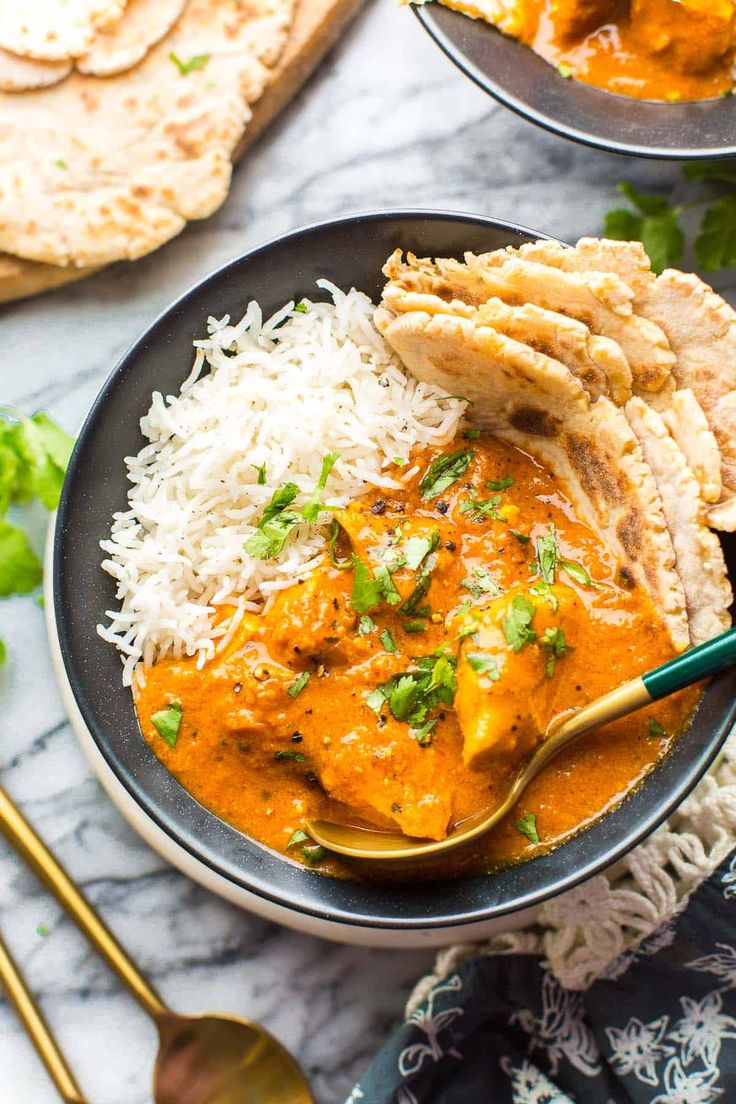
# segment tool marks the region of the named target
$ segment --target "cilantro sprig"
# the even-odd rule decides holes
[[[378,713],[386,703],[391,714],[396,720],[407,724],[420,744],[425,745],[430,742],[430,734],[438,718],[429,718],[429,713],[440,705],[452,705],[457,687],[455,673],[456,661],[454,656],[441,649],[432,654],[414,658],[416,669],[394,675],[371,692],[366,699],[366,704]]]
[[[299,488],[294,482],[288,482],[276,490],[265,508],[254,533],[244,542],[243,548],[250,555],[263,560],[273,559],[281,553],[291,532],[300,523],[314,524],[323,508],[322,498],[329,475],[340,454],[328,453],[323,459],[320,477],[314,489],[300,510],[290,508],[299,493]],[[337,531],[330,540],[330,553],[332,557],[337,536]]]
[[[685,202],[675,205],[667,195],[642,193],[630,182],[621,182],[619,189],[631,206],[610,210],[605,217],[604,232],[608,238],[642,241],[652,263],[653,270],[658,273],[681,260],[686,242],[681,216],[689,208],[704,208],[692,245],[699,268],[707,272],[714,272],[736,265],[736,162],[727,160],[694,162],[683,166],[683,175],[692,184],[705,186],[708,190],[703,194],[696,194]]]
[[[31,593],[42,581],[42,565],[23,528],[7,517],[9,511],[38,500],[50,511],[58,505],[67,465],[74,440],[44,413],[39,412],[29,417],[9,407],[0,407],[0,598]],[[0,664],[5,661],[6,650],[0,641]]]

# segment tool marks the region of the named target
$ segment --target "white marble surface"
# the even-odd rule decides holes
[[[311,83],[237,170],[231,196],[218,214],[135,266],[118,267],[64,291],[0,310],[2,343],[1,398],[29,412],[41,406],[74,431],[118,357],[160,309],[201,275],[250,245],[309,221],[379,206],[430,206],[482,212],[517,221],[566,238],[600,230],[602,212],[615,200],[615,183],[625,176],[643,186],[666,187],[679,176],[677,166],[629,161],[570,144],[535,129],[489,99],[449,64],[411,15],[388,0],[370,0],[366,10]],[[239,912],[197,887],[169,868],[130,831],[93,780],[64,716],[46,648],[42,613],[30,599],[5,602],[0,609],[0,635],[9,643],[10,661],[0,680],[0,761],[4,783],[164,994],[181,1010],[229,1010],[260,1019],[294,1050],[308,1072],[320,1102],[339,1102],[400,1013],[413,980],[431,963],[431,952],[380,952],[320,943]],[[3,929],[94,1104],[142,1104],[149,1101],[154,1035],[150,1026],[53,902],[5,846],[0,846],[0,913]],[[4,1104],[52,1104],[56,1097],[10,1010],[0,999],[0,1101]]]

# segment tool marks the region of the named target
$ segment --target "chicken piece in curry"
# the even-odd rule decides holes
[[[142,731],[153,749],[187,790],[219,816],[271,847],[337,875],[345,870],[308,840],[303,829],[307,816],[399,829],[412,836],[442,839],[454,823],[495,803],[503,792],[510,774],[537,745],[551,719],[673,656],[667,632],[648,597],[636,588],[547,473],[526,453],[472,430],[444,447],[413,452],[408,467],[394,472],[401,489],[369,493],[334,513],[333,540],[322,564],[279,593],[263,614],[245,614],[224,649],[200,669],[193,660],[164,659],[148,670],[136,702]],[[493,869],[555,844],[621,799],[657,760],[687,724],[698,697],[690,691],[596,731],[549,765],[530,786],[516,811],[484,839],[472,862],[477,870]]]
[[[736,51],[736,5],[733,0],[518,0],[501,6],[504,13],[502,29],[516,28],[516,35],[559,69],[563,76],[571,76],[606,90],[642,99],[674,102],[697,100],[723,95],[733,87],[733,68]],[[476,16],[480,14],[475,0],[444,0],[449,6]]]

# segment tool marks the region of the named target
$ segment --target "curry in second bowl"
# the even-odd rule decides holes
[[[673,102],[703,100],[728,94],[734,86],[734,58],[736,54],[736,8],[733,0],[441,0],[445,5],[474,18],[483,19],[528,46],[554,66],[564,78],[572,77],[607,91],[646,100]]]
[[[159,757],[197,800],[256,840],[329,873],[344,873],[303,831],[307,817],[325,817],[440,840],[454,823],[491,805],[554,718],[726,628],[731,594],[715,528],[736,528],[734,462],[729,407],[735,368],[731,309],[695,277],[670,271],[655,279],[640,245],[587,239],[572,248],[541,242],[458,261],[389,257],[383,299],[376,311],[365,295],[324,285],[332,301],[291,303],[265,323],[254,303],[240,322],[212,319],[179,396],[155,396],[141,427],[149,443],[129,464],[129,509],[115,518],[104,567],[117,578],[120,607],[99,632],[122,652],[143,735]],[[592,734],[545,769],[510,818],[487,836],[470,860],[477,870],[491,870],[555,845],[621,801],[686,729],[700,695],[690,691]]]

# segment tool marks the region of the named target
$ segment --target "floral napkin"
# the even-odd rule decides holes
[[[349,1097],[346,1104],[703,1104],[736,1102],[736,850],[693,893],[685,909],[633,949],[618,958],[582,993],[563,988],[541,956],[521,953],[488,954],[468,960],[442,978],[385,1045]]]

